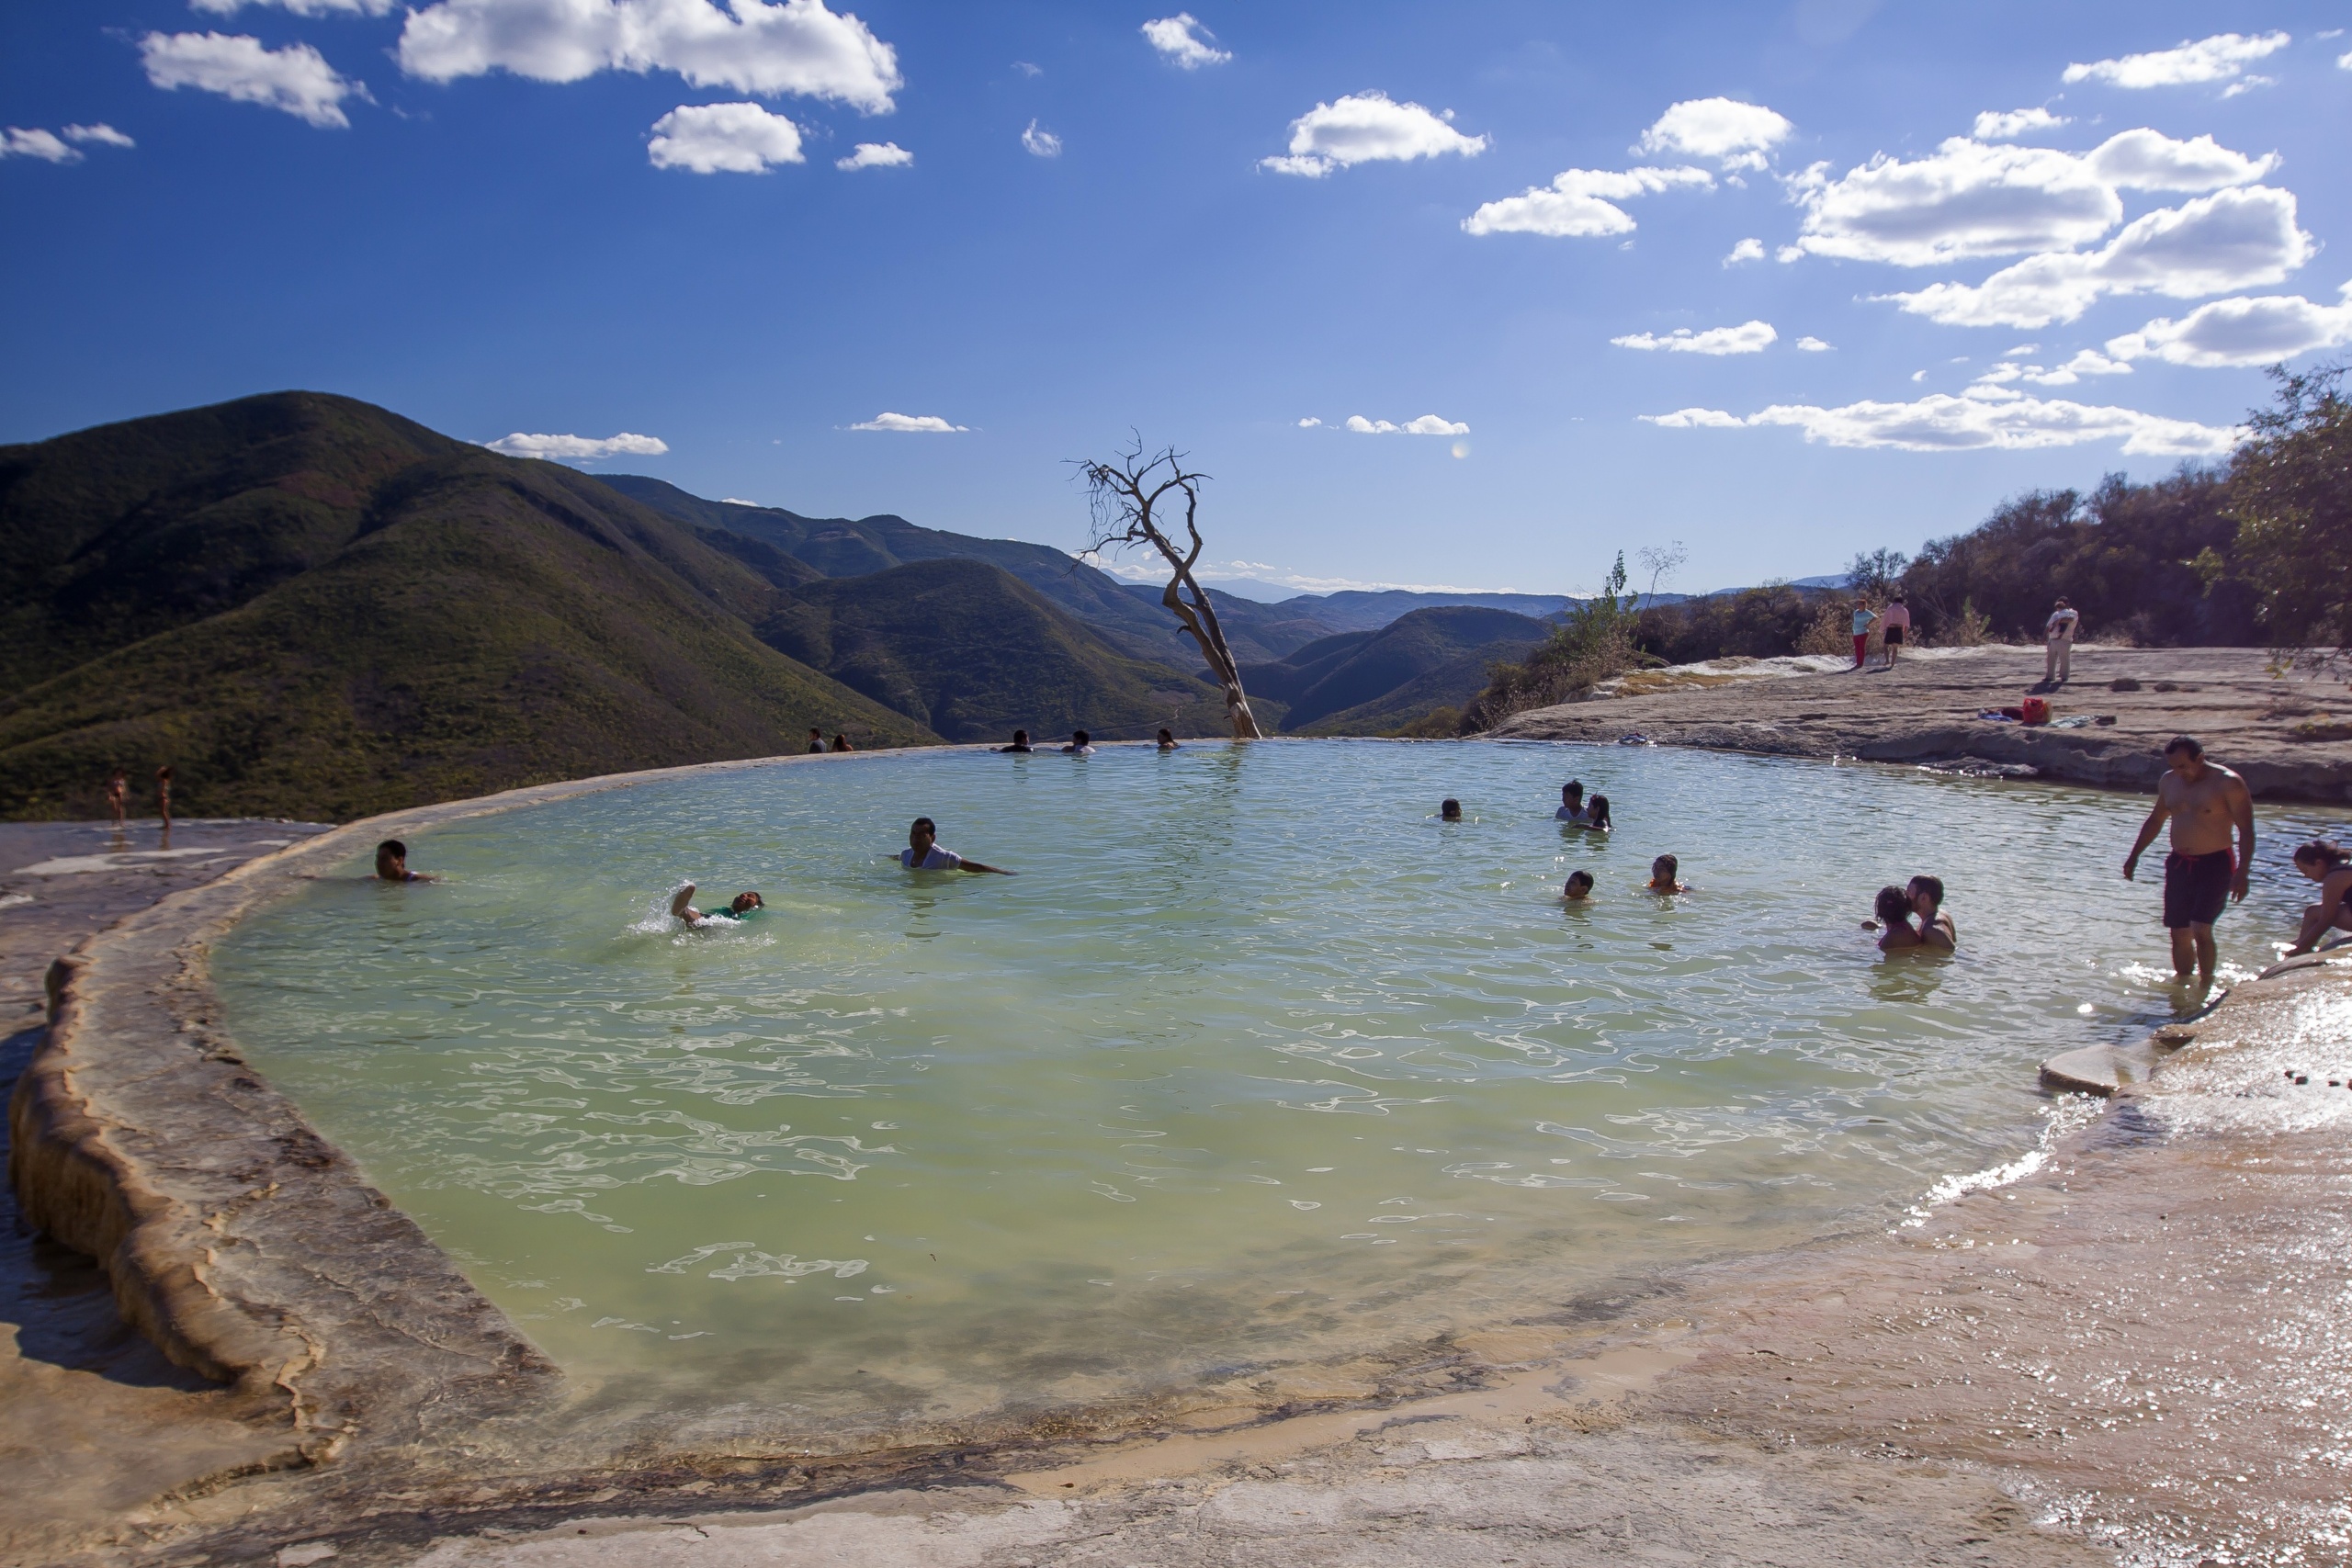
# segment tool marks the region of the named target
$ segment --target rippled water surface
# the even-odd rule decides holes
[[[2034,1066],[2059,1048],[2139,1032],[2173,1007],[2154,886],[2117,876],[2145,801],[2089,792],[1674,750],[1323,742],[1010,758],[965,752],[844,757],[650,784],[450,825],[413,840],[412,863],[446,882],[387,888],[356,862],[244,921],[216,958],[232,1027],[257,1063],[589,1391],[675,1409],[757,1407],[816,1426],[1091,1400],[1377,1347],[1559,1305],[1645,1267],[1892,1222],[1938,1183],[2016,1158],[2044,1125]],[[1944,876],[1962,939],[1957,960],[1883,960],[1859,927],[1877,886],[1923,870]],[[2222,923],[2226,960],[2260,964],[2304,902],[2283,850],[2324,814],[2267,812],[2256,897]],[[757,887],[771,908],[741,930],[681,931],[658,913],[685,877],[714,897]],[[938,818],[943,843],[1022,874],[907,874],[892,858],[915,814]],[[1571,774],[1611,795],[1620,826],[1607,840],[1561,829],[1550,814]],[[1662,899],[1639,888],[1655,852],[1677,852],[1694,892]],[[1580,865],[1600,884],[1589,907],[1563,908],[1560,881]],[[1470,819],[1434,820],[1448,794]]]

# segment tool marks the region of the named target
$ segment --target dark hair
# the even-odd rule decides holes
[[[174,774],[174,770],[171,764],[164,764],[158,767],[156,775],[160,779],[170,779]]]
[[[2175,735],[2164,747],[2164,754],[2168,758],[2177,752],[2185,751],[2192,757],[2201,758],[2204,750],[2199,741],[2186,734]]]
[[[1582,869],[1577,869],[1567,875],[1566,886],[1573,887],[1581,882],[1588,888],[1593,886],[1594,880],[1590,873]]]
[[[2329,866],[2331,870],[2341,869],[2352,861],[2352,856],[2339,844],[2330,840],[2313,840],[2299,846],[2294,850],[2292,857],[2295,861],[2318,861]]]
[[[741,903],[745,898],[752,899],[753,908],[764,908],[764,900],[756,890],[745,890],[730,901],[730,906]]]
[[[1890,926],[1909,929],[1913,910],[1905,889],[1892,886],[1883,887],[1876,896],[1875,911],[1877,918]]]
[[[378,845],[376,852],[379,859],[388,855],[404,860],[408,852],[404,843],[397,840],[385,840]]]
[[[1170,740],[1174,739],[1172,732],[1169,728],[1163,727],[1157,731],[1159,738]]]
[[[1589,797],[1587,806],[1588,826],[1605,829],[1611,827],[1609,800],[1606,795],[1597,793]]]
[[[1089,732],[1083,729],[1073,730],[1073,739],[1075,743],[1083,745],[1091,742],[1091,738]]]
[[[1921,874],[1911,877],[1906,892],[1911,888],[1916,888],[1927,894],[1934,904],[1939,907],[1945,897],[1945,889],[1940,878],[1928,874]]]
[[[910,825],[910,833],[913,829],[922,828],[929,829],[936,835],[936,823],[929,817],[918,817]]]
[[[1653,863],[1652,872],[1654,880],[1661,870],[1668,880],[1675,879],[1679,874],[1679,860],[1674,854],[1661,854]]]
[[[1572,794],[1579,797],[1584,796],[1585,787],[1580,780],[1572,780],[1562,786],[1562,792],[1564,795]]]
[[[1016,742],[1027,740],[1029,733],[1025,728],[1016,728],[1013,733],[1013,739]]]
[[[1441,803],[1441,816],[1459,816],[1462,810],[1459,800],[1449,796]]]

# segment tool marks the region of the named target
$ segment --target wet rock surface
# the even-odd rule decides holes
[[[2242,773],[2258,798],[2352,803],[2352,740],[2305,739],[2352,715],[2352,696],[2341,676],[2273,675],[2264,650],[2235,649],[2121,649],[2085,645],[2075,651],[2072,682],[2047,694],[2054,720],[2089,720],[2078,728],[1979,720],[1979,711],[2014,705],[2041,682],[2044,658],[2040,648],[1992,647],[1904,660],[1893,669],[1713,682],[1538,709],[1513,716],[1492,733],[1496,739],[1613,742],[1636,732],[1655,742],[1797,756],[1931,764],[1995,776],[2028,769],[2045,779],[2135,790],[2152,788],[2163,768],[2161,746],[2177,732],[2198,736],[2212,757]]]

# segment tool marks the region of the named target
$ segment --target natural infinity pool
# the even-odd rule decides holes
[[[1105,1398],[1319,1360],[1560,1306],[1649,1267],[1896,1222],[1939,1183],[2017,1158],[2045,1124],[2035,1065],[2060,1048],[2142,1031],[2171,1009],[2154,886],[2117,875],[2144,801],[2092,792],[1668,750],[1318,742],[1013,758],[966,752],[845,757],[652,784],[454,824],[415,840],[411,862],[446,883],[388,888],[358,861],[245,920],[215,960],[232,1029],[259,1065],[562,1364],[589,1401],[815,1431]],[[1878,886],[1928,869],[1945,877],[1962,939],[1957,961],[1883,961],[1858,927]],[[2223,920],[2224,956],[2241,969],[2267,960],[2303,900],[2284,851],[2330,814],[2267,812],[2256,897]],[[683,932],[655,916],[683,877],[717,897],[755,886],[771,908],[741,931]],[[943,843],[1023,874],[906,874],[892,858],[915,814],[938,818]],[[1619,828],[1605,840],[1553,823],[1559,784],[1574,774],[1611,795]],[[1696,891],[1669,900],[1639,890],[1652,854],[1675,851]],[[1591,906],[1563,909],[1558,886],[1578,865],[1599,879]],[[1470,819],[1433,819],[1452,794]]]

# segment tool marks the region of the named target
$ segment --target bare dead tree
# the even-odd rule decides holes
[[[1149,546],[1164,558],[1171,572],[1161,599],[1197,645],[1208,668],[1222,686],[1235,739],[1262,739],[1244,692],[1238,670],[1208,595],[1193,575],[1204,545],[1196,522],[1202,485],[1208,476],[1184,468],[1184,456],[1169,447],[1148,457],[1140,438],[1107,461],[1081,460],[1076,464],[1087,487],[1092,523],[1090,553]],[[1170,536],[1180,502],[1185,545]]]

